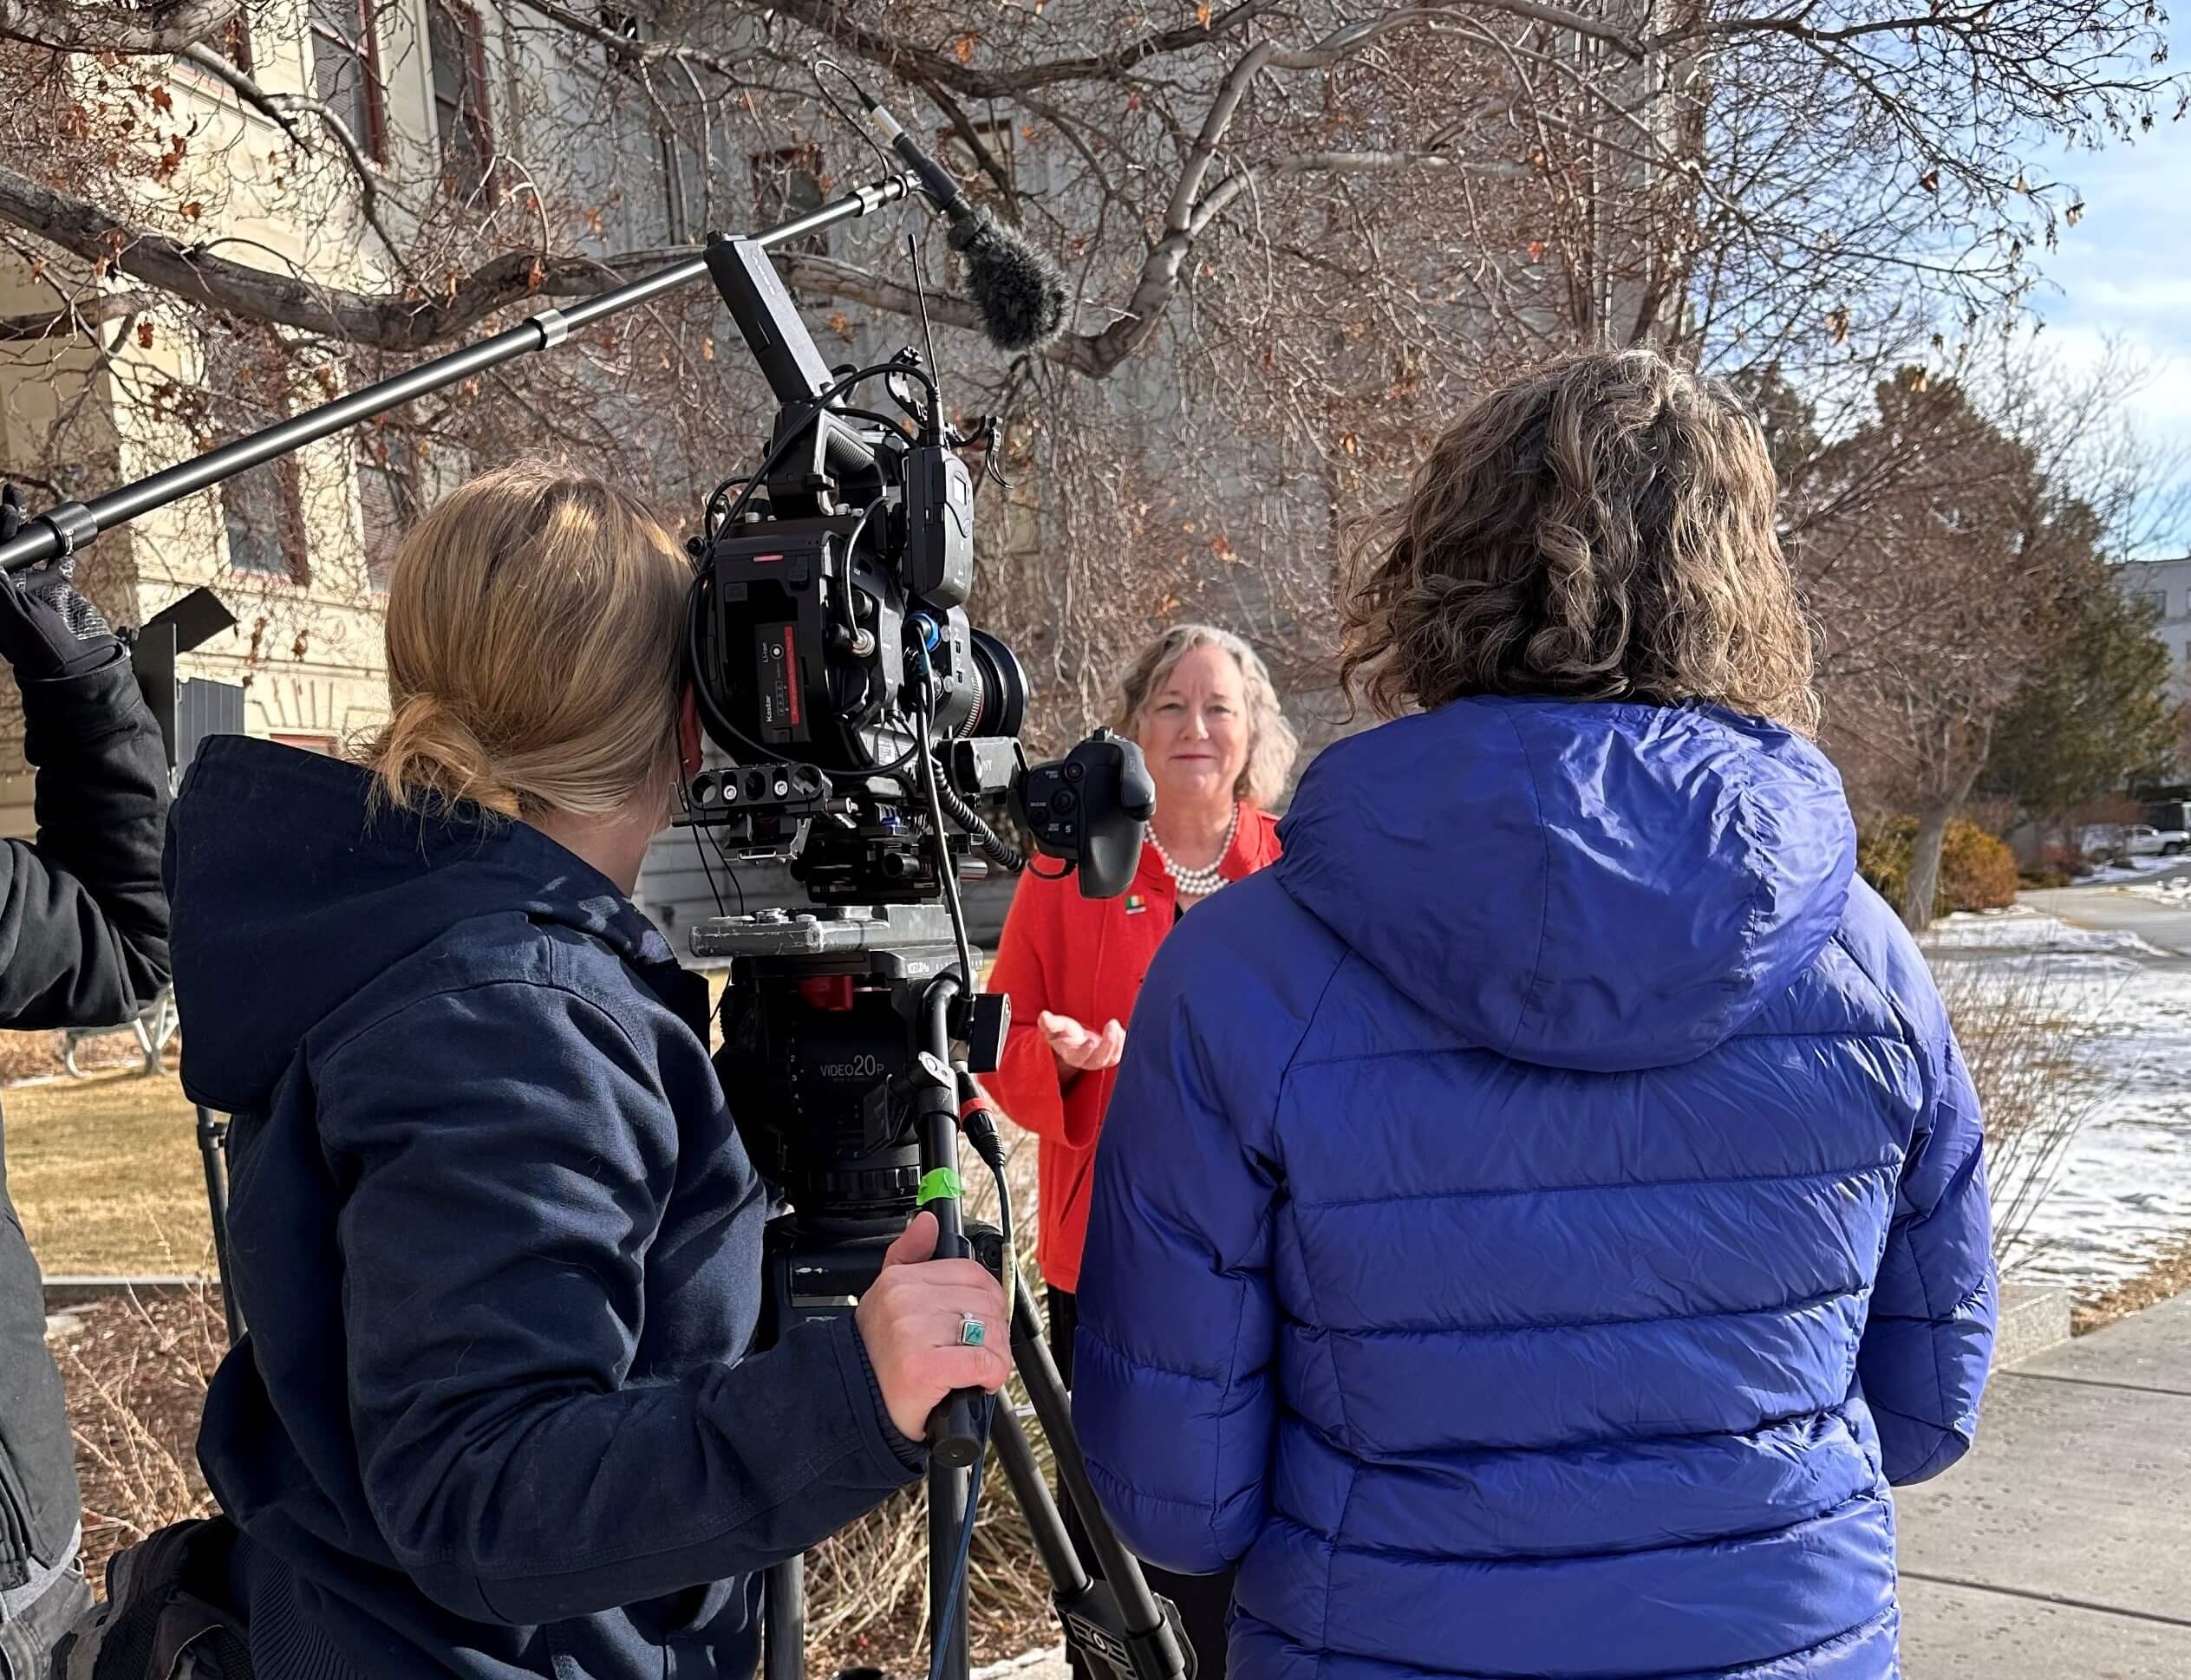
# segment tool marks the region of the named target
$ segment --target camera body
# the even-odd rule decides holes
[[[741,859],[783,859],[815,902],[833,907],[932,902],[975,849],[1010,868],[1017,856],[985,824],[1007,805],[1044,813],[1032,830],[1040,850],[1081,869],[1084,894],[1112,896],[1125,888],[1153,795],[1132,747],[1073,759],[1073,778],[1111,778],[1112,797],[1012,797],[1027,777],[1047,790],[1046,770],[1029,771],[1017,746],[1028,699],[1025,672],[1006,645],[971,625],[964,608],[974,584],[975,479],[942,417],[934,376],[909,349],[888,363],[840,377],[825,366],[764,250],[749,240],[711,241],[708,269],[781,406],[762,466],[727,508],[720,489],[689,548],[700,570],[688,654],[704,726],[742,769],[780,764],[792,772],[765,788],[715,773],[694,782],[688,816]],[[845,402],[851,386],[883,375],[904,420]],[[907,772],[935,753],[938,811],[926,811]],[[949,810],[962,833],[943,832],[941,810]]]

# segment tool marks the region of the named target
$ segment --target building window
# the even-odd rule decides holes
[[[433,92],[445,181],[452,192],[465,199],[482,194],[490,198],[493,145],[487,101],[483,29],[478,12],[460,0],[429,0],[427,16]]]
[[[398,434],[372,439],[361,446],[357,464],[365,565],[368,583],[375,593],[385,593],[389,586],[397,549],[419,513],[416,453],[408,437]]]
[[[384,109],[375,32],[374,0],[310,0],[310,11],[315,86],[318,99],[344,123],[363,153],[375,162],[386,161]]]
[[[229,565],[237,572],[306,582],[308,570],[303,557],[302,498],[296,459],[293,456],[240,473],[223,485],[220,490]]]
[[[218,487],[228,564],[237,573],[306,583],[310,576],[299,461],[293,453],[233,476]],[[279,369],[253,356],[250,344],[236,334],[215,329],[205,339],[205,399],[215,445],[235,440],[288,415],[290,407]]]
[[[681,149],[675,133],[664,130],[658,136],[664,193],[665,212],[664,227],[667,244],[675,245],[692,243],[685,202],[684,170]]]

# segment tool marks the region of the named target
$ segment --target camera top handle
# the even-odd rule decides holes
[[[631,283],[560,309],[544,309],[507,329],[104,494],[88,504],[67,502],[26,519],[18,535],[0,545],[0,569],[14,571],[79,550],[108,530],[417,398],[522,356],[560,345],[571,332],[710,276],[709,258],[701,253]],[[770,248],[876,211],[918,192],[917,179],[910,170],[860,188],[792,221],[753,237],[752,244]]]

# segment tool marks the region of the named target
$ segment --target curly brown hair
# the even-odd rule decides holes
[[[1343,596],[1342,683],[1386,717],[1475,694],[1529,694],[1673,705],[1701,700],[1814,733],[1818,720],[1810,633],[1776,532],[1777,484],[1762,433],[1741,400],[1722,382],[1688,374],[1648,350],[1570,355],[1485,395],[1437,441],[1403,502],[1385,517],[1355,555]]]

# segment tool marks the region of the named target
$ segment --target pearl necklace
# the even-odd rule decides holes
[[[1232,816],[1215,863],[1203,869],[1184,869],[1172,859],[1151,825],[1147,837],[1182,896],[1207,897],[1227,883],[1220,873],[1220,866],[1230,851],[1240,824],[1241,805],[1236,799],[1233,804]]]

